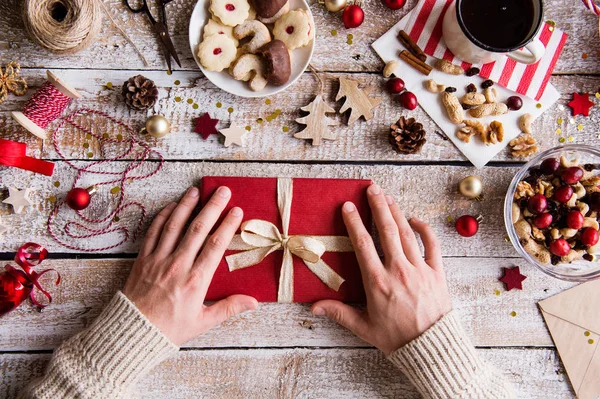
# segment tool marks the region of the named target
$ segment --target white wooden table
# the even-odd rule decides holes
[[[292,88],[266,101],[238,99],[217,89],[200,74],[189,49],[187,25],[195,0],[176,0],[168,6],[169,28],[184,68],[167,76],[163,55],[145,20],[126,12],[120,0],[104,0],[113,17],[143,51],[151,66],[145,67],[133,49],[106,20],[97,43],[87,50],[67,57],[50,54],[27,40],[18,10],[19,0],[0,1],[0,62],[19,61],[33,90],[44,81],[45,69],[52,69],[84,95],[71,109],[88,107],[104,111],[139,129],[148,115],[160,112],[172,122],[173,133],[161,140],[147,140],[168,159],[161,173],[148,181],[130,185],[131,199],[147,203],[150,217],[206,175],[281,176],[373,179],[397,199],[406,212],[430,222],[442,240],[449,285],[457,308],[481,355],[506,373],[523,398],[570,398],[575,396],[535,303],[572,285],[546,276],[524,263],[506,240],[501,207],[507,186],[519,166],[505,150],[485,169],[476,172],[452,144],[435,134],[436,127],[420,108],[410,113],[398,107],[382,89],[381,62],[369,45],[414,6],[416,0],[411,0],[402,11],[390,11],[376,0],[365,2],[366,22],[353,32],[353,45],[346,44],[346,32],[338,16],[328,13],[313,0],[311,5],[317,24],[317,44],[313,64],[319,71],[327,71],[325,99],[335,104],[336,78],[343,75],[377,87],[376,93],[384,98],[372,121],[332,128],[340,139],[315,148],[291,135],[300,128],[293,120],[298,117],[298,108],[309,103],[316,93],[318,84],[308,72]],[[418,398],[415,389],[377,351],[327,319],[312,316],[307,304],[261,304],[259,311],[238,317],[187,344],[177,358],[164,363],[139,385],[144,397],[275,398]],[[14,397],[31,378],[41,375],[54,349],[60,342],[88,325],[123,284],[140,242],[129,242],[116,250],[100,254],[83,254],[70,251],[53,242],[46,232],[47,215],[53,206],[48,197],[65,195],[75,173],[63,162],[57,161],[52,179],[17,169],[0,168],[0,190],[10,185],[33,188],[35,205],[22,215],[14,215],[8,205],[0,205],[0,214],[11,229],[0,244],[1,265],[8,263],[19,246],[29,240],[45,245],[55,258],[43,265],[56,268],[63,275],[63,284],[53,289],[54,303],[40,314],[28,303],[0,320],[0,397]],[[558,104],[566,105],[574,91],[595,93],[599,86],[598,22],[578,1],[546,0],[546,19],[553,20],[570,35],[551,82],[564,94]],[[569,125],[569,110],[556,105],[534,124],[535,135],[543,150],[558,145],[560,136],[555,133],[559,116],[565,120],[563,137],[573,136],[576,143],[598,144],[599,111],[595,107],[590,118],[579,117]],[[387,143],[388,127],[402,115],[410,115],[423,122],[428,132],[427,143],[419,155],[399,157]],[[215,135],[205,141],[193,131],[193,119],[208,110],[213,117],[251,127],[246,148],[225,148]],[[8,112],[20,109],[27,97],[11,97],[0,106],[0,137],[27,142],[30,155],[56,161],[58,157],[50,141],[42,142],[14,123]],[[153,111],[130,112],[120,98],[120,84],[138,72],[156,81],[161,96]],[[463,240],[445,219],[467,213],[484,215],[485,221],[476,237]],[[459,179],[472,174],[480,175],[485,185],[485,201],[469,202],[455,192]],[[505,292],[498,280],[503,266],[519,265],[528,278],[523,291]],[[82,136],[64,135],[69,158],[87,161]],[[269,115],[280,108],[279,118],[259,125],[255,119]],[[99,119],[91,122],[111,135],[113,127]],[[94,159],[110,156],[92,145]],[[188,97],[201,105],[197,110],[186,102]],[[230,117],[227,107],[235,108]]]

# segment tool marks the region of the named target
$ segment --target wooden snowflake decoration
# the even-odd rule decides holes
[[[351,109],[348,125],[352,124],[362,116],[367,121],[373,118],[373,114],[372,110],[378,106],[383,100],[379,98],[372,99],[368,97],[369,89],[362,90],[358,88],[358,82],[354,80],[342,78],[339,78],[340,87],[335,101],[339,101],[342,97],[347,97],[339,113],[342,114],[348,110]]]
[[[336,140],[336,137],[328,130],[329,126],[337,126],[339,123],[328,118],[327,114],[335,113],[334,109],[325,103],[321,95],[319,93],[311,103],[306,106],[301,108],[301,110],[309,113],[307,116],[296,119],[296,123],[307,125],[304,129],[294,135],[295,138],[302,139],[312,139],[312,145],[319,146],[322,140]]]

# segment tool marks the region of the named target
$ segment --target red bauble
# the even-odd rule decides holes
[[[478,231],[479,225],[479,221],[475,217],[468,215],[464,215],[457,220],[455,226],[456,230],[458,234],[464,237],[471,237],[475,235]]]
[[[414,93],[407,91],[404,92],[398,96],[398,100],[401,105],[405,108],[409,110],[413,110],[417,107],[418,103],[417,97]]]
[[[389,93],[396,94],[400,93],[404,90],[405,86],[405,82],[400,78],[391,78],[393,79],[389,79],[386,83],[386,88]]]
[[[16,269],[8,264],[3,272],[0,273],[0,317],[5,314],[10,312],[16,308],[29,297],[33,289],[33,285],[27,278],[22,271]]]
[[[342,14],[342,19],[344,24],[347,29],[359,27],[363,22],[364,18],[364,12],[360,6],[356,5],[348,5],[344,10]]]
[[[75,210],[82,210],[88,207],[90,203],[91,196],[95,191],[95,187],[91,187],[87,189],[79,188],[74,188],[67,193],[66,201],[67,205],[71,208]]]
[[[405,0],[382,0],[382,1],[388,8],[393,9],[398,9],[402,8],[405,4]]]

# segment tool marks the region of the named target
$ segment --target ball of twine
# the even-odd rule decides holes
[[[26,29],[30,37],[40,45],[54,52],[65,54],[73,53],[86,48],[93,43],[102,25],[102,12],[97,0],[24,0],[23,7],[23,17]]]

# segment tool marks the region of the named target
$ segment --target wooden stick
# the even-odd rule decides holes
[[[426,62],[427,58],[426,54],[423,51],[410,37],[404,30],[401,30],[398,35],[398,40],[417,58],[423,62]]]
[[[405,50],[400,53],[399,57],[410,65],[417,70],[425,75],[429,75],[432,69],[432,67],[427,64],[419,59],[411,53]]]

